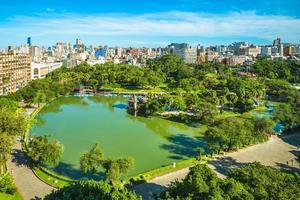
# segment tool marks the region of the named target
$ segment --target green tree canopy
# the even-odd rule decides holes
[[[56,140],[52,140],[47,136],[34,136],[29,142],[29,156],[38,164],[45,165],[49,165],[56,166],[59,162],[61,158],[63,151],[63,145],[57,141]]]
[[[104,158],[104,155],[101,149],[100,148],[99,144],[94,144],[90,150],[90,151],[83,154],[80,159],[80,166],[81,170],[85,173],[91,172],[95,173],[102,163]]]
[[[111,183],[115,185],[119,183],[121,175],[122,174],[126,173],[130,170],[131,170],[134,165],[134,159],[130,157],[126,157],[128,158],[120,158],[108,159],[104,160],[102,165],[106,172],[107,180],[111,182]]]
[[[141,197],[138,197],[134,192],[128,191],[128,190],[124,188],[124,189],[117,188],[111,185],[106,182],[100,181],[77,181],[68,186],[65,187],[53,192],[45,197],[44,200],[100,200],[141,200]]]

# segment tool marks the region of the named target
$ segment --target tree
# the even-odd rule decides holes
[[[210,150],[211,155],[215,154],[213,153],[218,153],[222,150],[225,150],[227,147],[228,141],[227,137],[224,132],[224,131],[215,127],[211,127],[206,131],[205,131],[204,135],[204,139],[206,142]]]
[[[266,199],[283,200],[288,199],[295,200],[299,199],[300,193],[299,183],[300,177],[297,173],[292,173],[281,171],[278,169],[272,167],[264,166],[258,163],[251,163],[243,166],[243,167],[231,169],[226,179],[219,179],[216,174],[208,166],[203,164],[199,164],[191,168],[190,171],[182,181],[175,181],[157,198],[160,200],[168,199],[169,200],[186,199],[190,200],[211,199],[226,199],[243,200]]]
[[[286,129],[290,129],[294,127],[295,125],[299,125],[300,123],[300,113],[297,114],[297,112],[294,108],[292,104],[286,103],[280,105],[275,112],[274,117],[274,119],[280,122]]]
[[[161,194],[158,199],[160,200],[167,199],[189,199],[193,200],[200,199],[220,199],[222,192],[218,186],[219,180],[216,174],[206,165],[199,164],[189,169],[191,170],[187,175],[182,182],[176,181],[169,186],[166,191]]]
[[[221,181],[220,188],[222,189],[223,193],[222,195],[224,199],[228,199],[243,200],[254,200],[254,198],[252,194],[247,191],[241,183],[232,178],[228,178],[223,181]]]
[[[45,103],[47,99],[47,98],[46,94],[42,92],[38,92],[35,97],[34,96],[33,102],[38,104],[38,108],[39,107],[41,103]]]
[[[205,151],[203,147],[199,147],[197,148],[196,149],[197,155],[196,159],[199,161],[203,160],[202,159],[202,155],[206,152]]]
[[[11,153],[12,147],[14,142],[13,137],[6,133],[0,133],[0,175],[3,175],[5,171],[5,167],[7,160],[8,160]]]
[[[212,118],[212,117],[217,111],[217,107],[211,103],[204,101],[199,101],[195,106],[194,105],[193,112],[196,118],[201,121],[202,120],[206,117],[207,118]]]
[[[252,99],[246,99],[242,98],[244,99],[240,99],[236,102],[235,106],[241,114],[242,113],[247,112],[252,110],[254,107],[254,103]]]
[[[63,145],[57,141],[56,140],[52,140],[47,136],[35,136],[30,140],[29,145],[29,155],[37,164],[42,165],[49,165],[56,166],[59,162],[61,158],[63,151]]]
[[[16,111],[18,107],[18,103],[15,101],[8,98],[0,98],[0,109],[5,108],[11,111]]]
[[[77,181],[68,186],[66,186],[47,195],[44,199],[45,200],[81,200],[141,200],[141,197],[137,196],[134,192],[130,191],[129,192],[126,188],[120,189],[122,188],[117,188],[111,185],[106,182],[100,181],[95,181],[89,180],[91,181]]]
[[[125,158],[123,158],[107,159],[102,162],[102,165],[106,172],[107,180],[109,181],[114,185],[120,184],[119,183],[121,174],[127,173],[133,167],[134,163],[134,162],[133,158],[129,157]]]
[[[143,110],[144,110],[144,114],[147,116],[149,116],[161,111],[162,111],[162,106],[163,106],[159,100],[157,99],[151,99],[143,106],[145,107],[140,109]]]
[[[268,137],[265,133],[266,133],[270,130],[273,123],[267,119],[263,119],[262,121],[258,122],[256,118],[251,120],[247,119],[243,119],[238,117],[229,117],[216,121],[204,134],[204,139],[207,143],[212,153],[223,151],[235,150],[246,146],[260,142],[266,141]]]
[[[237,102],[238,98],[236,94],[232,92],[230,94],[229,92],[226,96],[227,101],[232,105],[233,105]]]
[[[99,144],[94,144],[90,150],[89,152],[83,154],[80,159],[80,167],[83,172],[86,173],[90,172],[95,173],[97,170],[101,165],[104,158],[104,155],[101,149],[100,148]]]
[[[5,193],[13,195],[17,190],[14,184],[13,178],[8,173],[6,174],[2,176],[1,175],[0,182],[0,193]]]
[[[11,111],[6,108],[0,108],[0,133],[6,133],[12,136],[22,135],[28,128],[28,127],[30,124],[30,120],[25,117],[23,112],[21,111]]]
[[[271,133],[273,132],[274,125],[275,127],[275,122],[271,119],[267,117],[262,117],[264,118],[253,118],[254,131],[261,133],[266,133],[264,134]]]
[[[5,102],[5,104],[0,106],[0,175],[2,175],[5,171],[5,166],[8,159],[11,153],[12,147],[14,143],[16,135],[17,136],[21,136],[27,129],[29,125],[29,120],[25,118],[24,114],[22,111],[18,110],[15,109],[15,105],[8,100],[4,100],[0,102]]]
[[[232,169],[227,177],[234,179],[242,184],[247,191],[253,195],[255,199],[270,199],[279,200],[292,199],[294,200],[299,199],[300,193],[300,189],[299,184],[300,178],[299,174],[295,174],[281,171],[272,167],[262,165],[256,162],[257,163],[251,163],[246,165],[246,166],[239,169]]]

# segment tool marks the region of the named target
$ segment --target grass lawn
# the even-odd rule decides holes
[[[169,165],[154,169],[137,175],[132,177],[128,177],[125,181],[127,182],[132,181],[132,183],[137,183],[144,182],[148,180],[150,180],[156,177],[164,175],[187,167],[193,166],[196,162],[195,158],[192,158],[190,159],[177,162],[175,168],[173,165]]]
[[[42,169],[36,167],[33,169],[36,175],[43,181],[54,187],[59,188],[61,188],[65,186],[69,185],[72,180],[70,179],[64,178],[66,177],[61,177],[60,175],[54,174],[55,173],[49,171],[45,169],[41,170]]]
[[[0,200],[23,200],[23,199],[19,193],[17,191],[14,195],[10,195],[5,193],[0,193]]]

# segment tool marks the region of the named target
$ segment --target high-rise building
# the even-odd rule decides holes
[[[261,47],[261,52],[260,53],[262,57],[267,57],[272,55],[272,48],[269,46],[263,46],[265,47]]]
[[[23,54],[29,54],[30,52],[29,46],[27,45],[22,45],[17,48],[17,52]]]
[[[32,59],[32,61],[36,62],[40,62],[42,58],[42,52],[40,47],[36,46],[31,46],[30,48],[30,52]]]
[[[81,39],[77,38],[76,41],[76,46],[80,46],[84,44],[83,43]]]
[[[64,48],[65,44],[61,42],[57,42],[56,47],[56,58],[59,59],[63,57],[64,55]]]
[[[19,54],[12,52],[9,52],[5,53],[0,53],[0,95],[4,95],[9,93],[14,92],[23,87],[31,80],[31,59],[29,54]]]
[[[95,51],[95,57],[97,60],[100,56],[101,57],[105,59],[107,56],[107,52],[105,48],[101,47]]]
[[[84,45],[81,39],[77,38],[76,41],[76,43],[74,47],[76,48],[76,52],[79,53],[83,53],[85,49]]]
[[[115,51],[115,55],[119,58],[123,57],[122,56],[122,48],[116,48]]]
[[[172,43],[172,44],[168,46],[169,52],[172,54],[178,55],[185,63],[196,63],[197,61],[197,49],[186,43],[179,44],[177,43]]]
[[[283,47],[283,55],[286,56],[291,56],[293,54],[293,50],[292,46],[287,46]]]
[[[281,39],[280,38],[276,38],[273,43],[273,46],[280,46],[281,44]]]
[[[197,63],[204,63],[205,61],[205,50],[203,46],[199,45],[197,47]]]
[[[283,56],[283,52],[284,54],[283,50],[283,46],[284,45],[280,44],[279,49],[279,54],[282,58]]]
[[[31,37],[28,37],[27,40],[27,45],[30,46],[31,46]]]
[[[260,47],[256,46],[250,46],[246,48],[245,55],[255,57],[253,58],[257,57],[258,53],[259,55],[261,51]]]

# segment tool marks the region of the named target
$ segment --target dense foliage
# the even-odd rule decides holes
[[[52,193],[47,195],[44,199],[47,200],[135,200],[142,199],[133,192],[127,191],[126,189],[122,189],[118,188],[112,186],[106,182],[98,181],[100,182],[94,181],[79,181],[73,183],[69,186],[67,186],[63,188],[53,192]]]
[[[37,164],[42,165],[49,165],[56,166],[59,162],[61,158],[63,151],[63,145],[59,143],[59,142],[55,140],[51,140],[48,136],[34,136],[29,142],[29,155]]]
[[[296,173],[296,174],[289,173],[283,172],[277,169],[259,164],[260,163],[254,163],[244,167],[240,169],[235,169],[230,172],[229,177],[234,179],[242,184],[247,191],[253,195],[255,199],[278,199],[282,200],[289,199],[299,199],[300,195],[300,175]]]
[[[97,173],[100,167],[102,167],[105,169],[106,179],[109,182],[114,185],[118,185],[120,184],[120,180],[121,174],[127,173],[133,167],[134,163],[134,159],[130,157],[110,158],[105,158],[103,153],[99,145],[98,144],[94,144],[91,149],[87,152],[83,153],[80,159],[80,167],[83,173]]]
[[[296,200],[300,195],[300,190],[299,186],[300,176],[297,174],[290,174],[271,167],[267,167],[257,163],[253,163],[245,166],[245,167],[233,169],[226,179],[219,179],[215,173],[206,165],[197,165],[191,169],[187,176],[181,181],[176,181],[170,185],[166,191],[157,198],[162,200],[183,199],[189,200],[212,199],[232,199],[239,200],[266,199],[283,200],[287,199]]]
[[[251,66],[251,71],[256,74],[262,77],[265,77],[271,79],[280,79],[288,81],[294,83],[299,83],[300,81],[300,65],[295,62],[288,61],[284,60],[271,60],[261,59],[254,63],[255,64]]]
[[[28,128],[29,120],[26,119],[22,110],[17,110],[16,105],[16,103],[11,100],[2,98],[4,99],[0,99],[1,104],[0,105],[0,174],[2,175],[4,172],[6,162],[9,158],[12,148],[17,136],[21,136],[27,129]]]
[[[209,129],[205,132],[204,137],[212,153],[218,153],[221,151],[225,151],[236,150],[249,145],[266,141],[268,137],[267,134],[272,132],[272,130],[275,124],[270,118],[266,118],[258,119],[260,118],[244,119],[236,117],[229,117],[224,119],[216,121]]]
[[[12,177],[6,172],[6,163],[10,157],[11,152],[17,136],[19,137],[23,135],[23,134],[27,129],[30,124],[28,118],[27,120],[22,109],[18,109],[18,104],[14,101],[8,98],[0,98],[0,192],[11,194],[14,194],[16,191],[13,181]]]
[[[95,173],[97,170],[101,165],[104,158],[104,157],[103,153],[98,144],[94,144],[89,152],[83,153],[80,159],[80,166],[81,170],[85,173],[91,172]]]
[[[1,176],[0,181],[0,191],[1,193],[14,194],[16,192],[16,188],[14,184],[13,179],[9,174],[5,174],[4,176]]]

